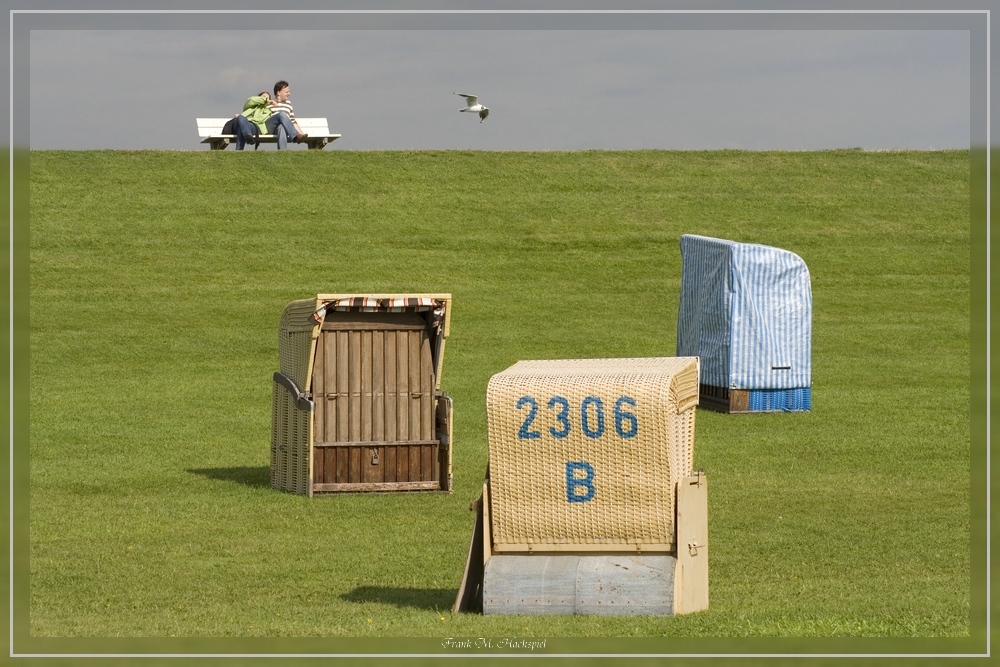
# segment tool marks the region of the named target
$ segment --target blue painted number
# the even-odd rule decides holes
[[[593,467],[589,463],[583,462],[566,462],[566,489],[567,501],[571,503],[588,502],[594,497],[595,489],[593,482],[595,474]],[[577,471],[582,471],[584,476],[581,478],[577,477]],[[580,487],[584,487],[581,494]]]
[[[618,435],[624,438],[631,438],[638,434],[638,421],[635,415],[622,409],[622,405],[626,404],[635,408],[637,402],[630,397],[622,396],[615,402],[614,412],[615,428]],[[625,427],[627,423],[628,428]]]
[[[605,429],[604,422],[604,409],[602,400],[598,397],[592,396],[588,396],[581,404],[581,426],[585,435],[590,438],[595,439],[602,437]],[[597,424],[596,429],[590,429],[591,424],[588,409],[590,405],[595,405]]]
[[[602,398],[595,396],[587,396],[580,405],[580,424],[585,436],[592,439],[600,439],[605,433],[605,410]],[[613,413],[615,431],[621,438],[632,438],[638,434],[639,424],[636,414],[632,411],[637,405],[636,400],[628,396],[622,396],[615,401]],[[548,400],[547,407],[551,410],[558,410],[554,415],[555,425],[548,427],[548,431],[554,438],[561,439],[568,437],[572,430],[570,402],[565,398],[557,395]],[[522,396],[515,405],[518,410],[528,406],[529,410],[517,434],[519,439],[540,439],[541,432],[530,428],[538,414],[538,402],[530,396]]]
[[[561,410],[556,416],[557,420],[563,427],[560,431],[553,427],[549,427],[549,431],[553,437],[561,439],[566,437],[570,434],[571,425],[569,419],[570,406],[568,400],[560,396],[555,396],[548,401],[548,406],[551,410],[557,406],[561,406]]]
[[[519,410],[526,405],[530,405],[530,411],[517,434],[520,439],[537,439],[541,437],[540,432],[528,430],[536,416],[538,408],[537,402],[531,397],[525,396],[518,400],[516,406]]]

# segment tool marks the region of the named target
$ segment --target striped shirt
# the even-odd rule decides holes
[[[275,102],[271,103],[270,108],[273,113],[285,112],[294,123],[296,121],[292,106],[288,101],[284,102]]]

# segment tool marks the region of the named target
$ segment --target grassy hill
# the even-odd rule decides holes
[[[39,636],[288,636],[555,637],[968,636],[970,631],[970,157],[968,152],[364,152],[253,152],[32,152],[30,158],[31,635]],[[813,409],[810,413],[733,416],[699,411],[694,462],[710,476],[711,609],[685,617],[490,617],[450,614],[473,526],[467,503],[478,495],[487,461],[484,389],[490,376],[520,359],[674,355],[681,261],[677,242],[683,232],[772,245],[799,253],[811,271],[814,307]],[[452,292],[454,309],[441,386],[455,398],[454,494],[345,495],[312,499],[271,490],[268,481],[271,375],[277,368],[277,321],[286,303],[322,292],[408,292]]]

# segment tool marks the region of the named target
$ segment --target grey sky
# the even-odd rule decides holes
[[[36,149],[208,149],[197,141],[196,116],[232,116],[247,98],[283,77],[292,83],[291,99],[299,116],[325,116],[343,137],[325,150],[410,149],[558,150],[565,149],[819,149],[857,146],[872,149],[967,148],[970,141],[970,33],[966,30],[421,30],[32,30],[30,36],[30,145]],[[476,93],[492,112],[482,125],[474,115],[457,113],[462,101],[453,91]]]

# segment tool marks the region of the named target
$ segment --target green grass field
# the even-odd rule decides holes
[[[405,636],[672,637],[968,637],[970,628],[970,161],[968,151],[906,152],[348,152],[31,152],[30,162],[30,632],[39,637]],[[813,410],[809,413],[729,416],[699,410],[694,463],[710,476],[711,610],[682,617],[487,617],[449,612],[461,577],[474,519],[467,505],[478,495],[487,462],[485,391],[489,377],[520,359],[674,355],[683,232],[774,245],[800,254],[811,271],[814,309]],[[455,398],[454,494],[345,495],[308,499],[269,488],[270,375],[278,368],[277,321],[286,303],[325,292],[409,292],[452,292],[454,308],[441,385]]]

